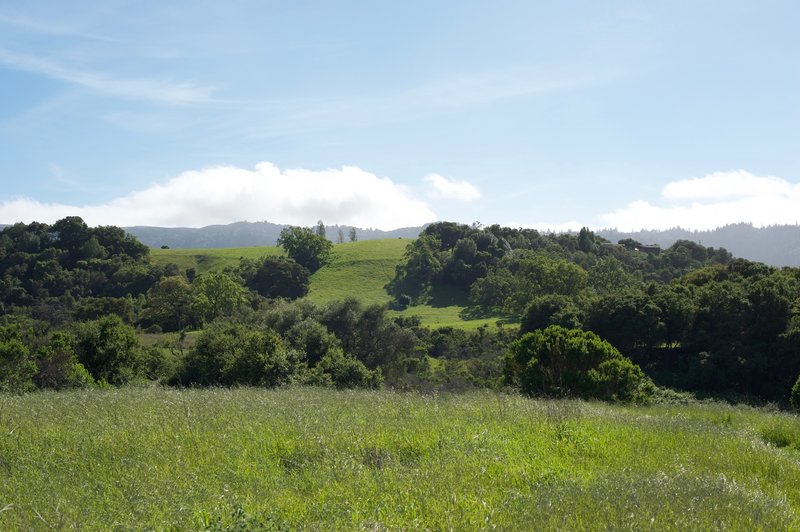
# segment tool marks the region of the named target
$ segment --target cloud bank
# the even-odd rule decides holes
[[[185,172],[163,184],[158,184],[99,205],[80,206],[42,203],[32,199],[22,198],[0,203],[0,222],[38,221],[51,223],[66,216],[79,215],[90,225],[194,227],[248,220],[311,226],[320,218],[326,223],[385,229],[420,225],[437,220],[436,216],[426,203],[414,197],[406,187],[353,166],[317,171],[301,169],[280,169],[268,162],[261,162],[253,170],[224,166]]]
[[[679,226],[686,229],[709,230],[728,224],[746,222],[758,227],[779,224],[800,224],[800,185],[775,176],[758,176],[743,170],[724,172],[716,172],[703,177],[675,181],[667,184],[662,190],[663,205],[654,205],[644,200],[636,201],[623,208],[601,216],[605,227],[612,227],[625,231],[634,231],[642,229],[667,229]]]
[[[449,199],[463,201],[472,201],[481,197],[480,191],[473,185],[466,181],[453,179],[436,174],[429,174],[424,177],[424,181],[430,185],[429,195],[434,198]]]

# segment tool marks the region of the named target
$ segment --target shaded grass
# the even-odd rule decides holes
[[[800,454],[789,446],[778,447],[765,438],[762,428],[779,426],[794,439],[800,432],[800,419],[789,415],[721,405],[630,407],[571,401],[540,401],[482,392],[459,395],[426,396],[388,392],[342,392],[320,389],[255,389],[175,390],[153,388],[0,396],[0,511],[0,529],[59,528],[223,528],[227,526],[267,525],[314,529],[530,529],[755,529],[797,529],[800,525]]]
[[[389,315],[404,316],[410,317],[414,316],[418,317],[423,325],[433,328],[444,327],[452,327],[467,330],[474,330],[482,326],[494,327],[499,322],[506,323],[504,319],[500,317],[495,317],[471,319],[467,320],[463,319],[463,313],[464,307],[456,306],[435,307],[431,305],[417,305],[406,309],[402,311],[390,311]],[[517,326],[512,323],[511,326]]]

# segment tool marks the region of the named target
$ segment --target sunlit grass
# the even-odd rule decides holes
[[[339,244],[334,245],[330,263],[313,274],[310,280],[309,300],[320,305],[354,296],[365,304],[389,304],[393,299],[384,287],[394,278],[396,267],[402,260],[405,249],[411,239],[382,239]],[[193,267],[198,274],[238,266],[240,257],[255,259],[265,255],[278,255],[282,253],[280,247],[260,247],[195,249],[151,249],[152,259],[156,264],[165,265],[169,263],[177,264],[182,271]],[[452,294],[439,294],[433,304],[414,306],[402,311],[393,311],[391,315],[418,316],[423,325],[431,327],[452,327],[472,330],[484,325],[494,326],[501,316],[465,320],[461,314],[466,304],[465,294],[459,293],[455,299],[450,301]]]
[[[800,525],[800,451],[784,441],[797,442],[800,420],[792,415],[718,405],[629,407],[571,401],[541,401],[490,393],[430,396],[384,392],[342,392],[320,389],[249,389],[183,390],[132,388],[0,396],[0,511],[0,529],[61,528],[165,528],[190,529],[245,524],[317,529],[478,529],[496,526],[502,529],[797,529]]]
[[[356,297],[366,304],[388,304],[392,298],[384,287],[394,278],[396,266],[402,261],[403,254],[410,239],[385,239],[338,244],[334,246],[331,261],[312,276],[308,299],[317,304],[321,304],[350,297]]]
[[[183,271],[192,267],[198,275],[211,271],[221,271],[227,268],[234,268],[238,266],[240,258],[256,259],[266,255],[282,255],[282,250],[275,246],[251,246],[253,247],[196,249],[159,249],[151,248],[150,252],[152,263],[163,266],[171,263],[175,264]]]

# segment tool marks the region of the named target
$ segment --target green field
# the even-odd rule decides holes
[[[177,264],[182,271],[192,267],[199,274],[211,271],[220,271],[227,267],[234,268],[238,266],[240,258],[256,259],[265,255],[282,255],[282,250],[275,246],[252,246],[254,247],[230,248],[186,249],[161,249],[151,248],[150,252],[152,263],[163,266],[170,263]]]
[[[390,392],[348,392],[304,388],[181,390],[154,388],[116,389],[0,396],[0,529],[255,529],[255,525],[312,529],[548,529],[797,530],[800,526],[800,420],[795,416],[743,407],[704,405],[636,407],[574,401],[548,401],[482,392],[428,396]]]
[[[384,239],[338,244],[333,247],[331,262],[312,275],[308,299],[317,304],[321,304],[350,297],[356,297],[366,304],[387,304],[392,299],[384,287],[394,276],[396,267],[402,260],[404,251],[411,239]],[[151,249],[151,256],[154,263],[162,265],[175,262],[182,270],[193,267],[198,274],[238,266],[240,257],[257,258],[266,254],[277,255],[282,253],[280,248],[273,246],[261,247],[193,249]],[[418,316],[424,325],[435,327],[449,326],[467,329],[475,329],[483,325],[494,326],[502,317],[496,316],[466,319],[461,316],[466,301],[464,295],[443,294],[435,296],[430,304],[412,307],[402,311],[392,311],[392,315]]]

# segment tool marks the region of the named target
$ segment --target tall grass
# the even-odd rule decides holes
[[[349,392],[320,389],[246,389],[184,390],[131,388],[0,396],[0,529],[61,528],[136,528],[219,529],[251,526],[322,529],[521,529],[797,529],[800,525],[800,452],[788,442],[798,442],[800,419],[786,414],[714,405],[627,407],[575,401],[535,401],[521,397],[487,393],[429,396],[388,392]]]

